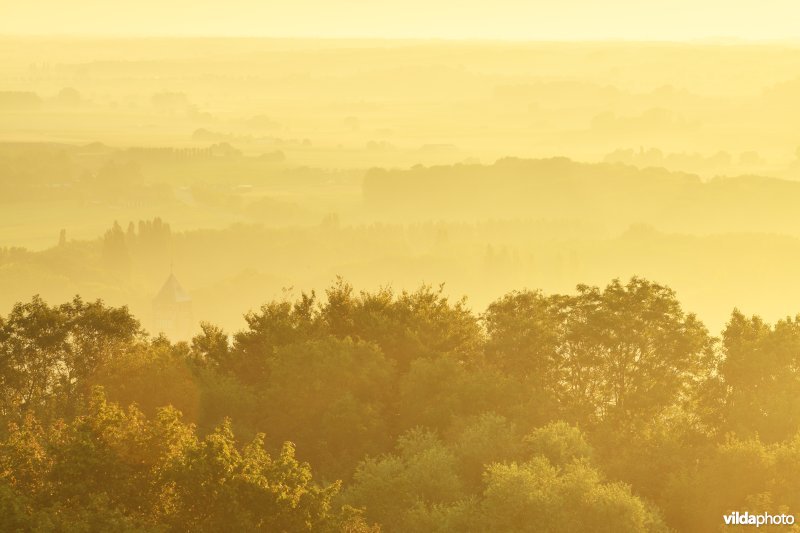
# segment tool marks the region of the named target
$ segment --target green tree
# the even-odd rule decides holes
[[[465,365],[455,358],[442,358],[429,359],[421,358],[412,362],[408,372],[399,379],[398,412],[398,426],[401,432],[419,426],[446,432],[455,422],[490,411],[497,412],[507,416],[517,413],[520,403],[528,400],[528,392],[518,383],[491,367],[474,367]],[[525,418],[529,418],[529,412],[525,410]]]
[[[564,379],[564,370],[559,351],[564,340],[564,327],[569,309],[569,299],[562,296],[545,296],[539,291],[511,292],[490,304],[482,317],[488,336],[485,348],[487,361],[504,371],[521,379],[540,390],[549,391],[555,396],[558,392],[559,385]]]
[[[323,468],[326,474],[336,477],[346,476],[365,453],[380,453],[389,447],[389,409],[395,373],[392,363],[372,344],[345,339],[328,338],[324,340],[302,342],[280,348],[268,368],[270,379],[262,396],[264,419],[264,427],[270,428],[271,434],[281,440],[291,440],[297,443],[306,458]]]
[[[413,524],[420,520],[418,513],[420,508],[453,504],[463,497],[463,485],[458,474],[458,464],[454,453],[434,434],[420,428],[405,433],[398,439],[394,454],[364,459],[356,470],[352,484],[343,495],[343,500],[356,507],[366,508],[367,519],[377,521],[387,531],[410,531]]]
[[[201,439],[193,427],[181,421],[179,412],[171,408],[161,409],[154,418],[147,418],[133,406],[125,410],[107,401],[101,390],[96,388],[85,410],[70,423],[57,423],[44,431],[33,417],[28,417],[21,426],[13,423],[6,438],[0,441],[0,507],[6,512],[3,519],[8,527],[48,531],[335,531],[348,527],[352,531],[373,531],[354,509],[333,510],[332,500],[340,488],[338,483],[320,487],[314,480],[309,466],[296,460],[292,443],[285,443],[275,457],[266,452],[263,434],[242,448],[236,441],[228,421]]]
[[[732,431],[743,436],[757,435],[766,441],[776,441],[792,436],[800,427],[800,317],[778,321],[773,328],[758,317],[748,318],[738,311],[734,311],[722,335],[722,346],[723,356],[712,397],[716,402],[717,421],[722,431]]]
[[[16,304],[6,318],[0,322],[0,416],[11,417],[22,411],[35,411],[39,414],[57,415],[68,414],[82,395],[88,392],[91,376],[144,338],[138,321],[124,308],[107,307],[100,300],[88,304],[78,297],[60,306],[50,306],[37,296],[27,303]]]
[[[309,294],[304,294],[294,303],[287,300],[276,301],[263,305],[259,312],[250,312],[244,316],[249,328],[235,334],[232,352],[226,361],[220,363],[221,369],[231,372],[244,382],[252,384],[261,384],[267,379],[271,362],[274,358],[277,349],[283,346],[317,338],[316,298],[313,292]],[[217,331],[205,330],[197,342],[206,343],[213,341],[207,337],[217,335]],[[219,343],[218,337],[213,342]]]
[[[335,336],[357,338],[377,344],[386,356],[395,361],[399,372],[406,372],[414,359],[446,356],[461,361],[474,361],[479,358],[483,340],[482,331],[476,318],[469,309],[464,299],[453,303],[445,296],[443,285],[435,289],[426,285],[413,292],[404,291],[396,296],[390,289],[356,295],[351,286],[341,279],[327,291],[327,304],[321,308],[320,317],[329,332]]]
[[[593,455],[593,451],[584,434],[577,428],[562,421],[557,421],[531,431],[524,439],[525,447],[528,454],[545,456],[553,465],[564,465],[580,459],[590,459]]]
[[[629,487],[616,483],[604,483],[599,473],[584,462],[574,462],[562,468],[554,466],[542,455],[524,463],[498,463],[488,466],[486,473],[486,486],[480,505],[482,526],[477,529],[505,532],[557,532],[561,533],[590,531],[614,533],[623,532],[649,532],[668,531],[658,513],[632,494]]]

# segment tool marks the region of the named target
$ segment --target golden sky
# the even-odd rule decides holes
[[[457,38],[532,40],[615,39],[638,40],[686,40],[712,38],[728,38],[752,40],[783,40],[800,38],[800,3],[796,0],[463,0],[287,0],[280,2],[260,0],[0,0],[0,34],[174,35]]]

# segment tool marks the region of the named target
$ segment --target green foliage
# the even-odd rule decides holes
[[[108,308],[99,301],[88,303],[76,296],[71,302],[51,307],[37,296],[28,303],[15,305],[7,317],[0,321],[0,415],[9,418],[20,412],[34,412],[40,414],[68,414],[78,400],[81,393],[86,393],[90,376],[140,341],[142,333],[138,321],[129,314],[127,308]]]
[[[592,458],[593,452],[584,435],[578,428],[571,426],[561,420],[533,430],[524,439],[525,445],[529,453],[533,455],[541,455],[547,458],[553,465],[563,465],[579,459]]]
[[[538,388],[547,389],[560,378],[559,373],[558,348],[562,341],[560,331],[566,318],[565,313],[569,302],[562,297],[556,296],[546,297],[539,292],[527,291],[511,293],[489,305],[483,319],[488,335],[488,339],[485,348],[487,359],[504,371],[519,376]]]
[[[382,524],[387,531],[481,531],[624,531],[639,532],[668,531],[658,511],[634,495],[628,485],[604,482],[600,473],[587,461],[588,447],[581,432],[562,424],[554,424],[536,431],[524,443],[538,449],[525,453],[522,440],[515,435],[513,426],[495,415],[487,415],[476,420],[462,431],[451,445],[446,444],[433,434],[422,430],[414,430],[399,438],[396,453],[364,461],[357,470],[353,483],[344,493],[344,500],[366,508],[368,516]],[[542,454],[556,450],[564,463],[554,465]],[[476,484],[471,480],[474,466],[480,464],[483,471],[482,480]]]
[[[251,312],[244,316],[249,328],[234,335],[234,346],[229,358],[219,363],[220,367],[233,373],[243,381],[248,383],[257,382],[268,377],[270,361],[274,358],[276,350],[280,347],[313,338],[315,329],[316,303],[315,294],[303,294],[301,299],[293,304],[287,300],[272,302],[261,307],[260,312]],[[204,342],[198,339],[197,343]],[[209,335],[210,331],[203,334]]]
[[[692,532],[708,531],[719,527],[717,516],[735,511],[757,513],[768,512],[772,514],[793,513],[800,500],[797,474],[800,470],[799,435],[785,442],[768,445],[754,438],[729,437],[693,465],[682,465],[680,471],[671,477],[670,485],[663,504],[667,515],[679,530]],[[703,505],[696,504],[699,499]]]
[[[639,278],[601,288],[582,286],[571,296],[516,291],[494,302],[480,318],[431,287],[397,294],[388,289],[357,293],[341,279],[319,301],[313,293],[271,302],[246,316],[247,327],[232,335],[207,322],[190,344],[145,336],[129,311],[76,300],[52,307],[35,297],[0,319],[0,529],[14,531],[308,531],[368,533],[383,531],[477,532],[496,531],[708,531],[720,528],[720,516],[733,510],[778,513],[800,508],[800,440],[797,416],[800,319],[786,319],[773,326],[735,312],[718,343],[693,315],[684,313],[671,289]]]
[[[508,461],[520,459],[525,455],[524,445],[515,424],[508,421],[505,417],[489,412],[481,415],[466,419],[455,428],[455,434],[451,439],[451,446],[458,460],[459,474],[465,484],[474,491],[480,487],[485,466],[498,461]]]
[[[377,521],[388,531],[406,531],[410,525],[408,521],[413,521],[413,509],[422,506],[449,504],[458,501],[463,494],[463,486],[459,478],[455,454],[434,434],[421,428],[404,433],[398,440],[395,452],[378,458],[369,458],[362,462],[356,470],[352,486],[344,493],[344,501],[358,507],[366,507],[368,519]]]
[[[331,501],[338,490],[338,483],[323,487],[314,482],[308,465],[296,460],[292,443],[284,444],[279,454],[273,457],[265,451],[263,434],[242,448],[236,441],[228,421],[203,438],[198,437],[193,426],[182,423],[179,412],[165,407],[153,418],[148,419],[134,407],[125,410],[107,401],[101,390],[97,388],[85,412],[67,424],[58,424],[45,433],[33,418],[27,418],[23,426],[11,426],[8,437],[0,444],[0,503],[7,512],[4,519],[11,528],[68,531],[316,531],[341,522],[358,524],[357,516],[350,511],[341,516],[332,510]]]
[[[265,427],[270,428],[271,434],[280,439],[290,439],[298,444],[304,455],[314,464],[324,465],[324,473],[339,477],[346,476],[365,453],[376,453],[388,447],[388,417],[394,373],[393,365],[374,345],[347,339],[329,338],[321,341],[310,341],[287,346],[278,350],[268,369],[271,378],[261,398]]]
[[[449,358],[426,359],[421,358],[412,362],[408,371],[401,376],[399,386],[398,424],[401,430],[409,429],[419,425],[444,431],[462,418],[481,414],[488,411],[509,412],[517,409],[520,396],[528,394],[515,380],[506,375],[491,368],[471,369],[455,359]]]
[[[171,405],[181,411],[190,421],[197,422],[202,414],[200,384],[186,345],[181,343],[173,345],[164,337],[158,337],[130,348],[96,371],[88,381],[103,386],[109,398],[124,405],[135,403],[144,412],[149,415],[154,415],[159,407]]]
[[[202,333],[194,337],[191,343],[192,353],[196,356],[198,363],[215,368],[224,368],[228,362],[230,357],[230,346],[228,336],[222,329],[207,322],[202,322],[200,325]]]
[[[423,286],[415,292],[404,291],[396,296],[390,289],[356,295],[351,286],[340,280],[327,291],[327,304],[321,309],[320,316],[328,332],[334,336],[359,338],[377,344],[388,357],[395,361],[399,370],[406,371],[413,360],[421,358],[450,357],[460,361],[475,361],[479,356],[482,345],[482,331],[464,300],[451,304],[443,293],[443,285],[436,290],[429,286]]]
[[[584,531],[611,532],[647,532],[668,531],[659,515],[632,494],[629,487],[617,483],[605,484],[596,470],[583,462],[575,462],[562,468],[555,467],[542,456],[524,463],[494,464],[487,468],[486,487],[481,504],[481,516],[485,530],[508,532],[579,532]]]
[[[773,328],[757,317],[748,318],[735,310],[722,336],[724,359],[721,364],[718,379],[719,386],[723,391],[715,396],[717,420],[721,431],[733,431],[742,435],[757,435],[768,441],[776,441],[792,436],[800,427],[800,375],[797,371],[800,366],[800,317],[778,321]]]
[[[684,313],[672,290],[637,277],[624,285],[616,279],[603,290],[596,287],[578,286],[578,295],[545,297],[538,293],[512,293],[491,305],[484,317],[489,337],[486,350],[489,362],[529,383],[564,416],[592,423],[614,418],[619,421],[645,419],[665,408],[688,399],[699,381],[705,378],[713,367],[712,341],[703,325],[693,315]]]

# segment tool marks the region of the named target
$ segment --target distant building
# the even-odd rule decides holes
[[[190,296],[181,286],[172,272],[153,301],[153,314],[154,330],[156,334],[162,333],[173,340],[188,340],[192,332],[193,323],[192,312],[192,301]]]

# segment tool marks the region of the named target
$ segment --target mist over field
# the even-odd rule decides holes
[[[54,303],[77,293],[131,307],[153,334],[150,303],[171,270],[193,296],[196,319],[239,328],[242,314],[290,287],[323,289],[339,274],[363,288],[445,283],[448,294],[468,297],[478,312],[497,294],[523,287],[565,292],[581,282],[600,283],[637,274],[671,285],[688,306],[718,331],[734,306],[774,319],[793,314],[800,292],[793,280],[797,254],[800,161],[796,97],[800,84],[800,49],[775,45],[632,44],[612,43],[562,44],[251,39],[0,39],[0,115],[2,119],[0,219],[0,307],[37,294]],[[163,222],[158,236],[140,235],[140,223]],[[125,233],[114,250],[114,223]]]
[[[206,31],[174,31],[172,10],[147,33],[144,15],[130,19],[135,32],[102,32],[70,13],[80,31],[3,32],[0,49],[0,531],[421,531],[723,531],[727,513],[800,513],[800,284],[796,283],[800,259],[800,44],[720,39],[670,41],[561,39],[548,41],[466,39],[473,26],[454,24],[452,34],[388,32],[412,38],[367,38],[356,30],[333,38],[198,37]],[[16,15],[22,28],[32,26],[36,14],[22,6]],[[280,11],[290,28],[294,12]]]

